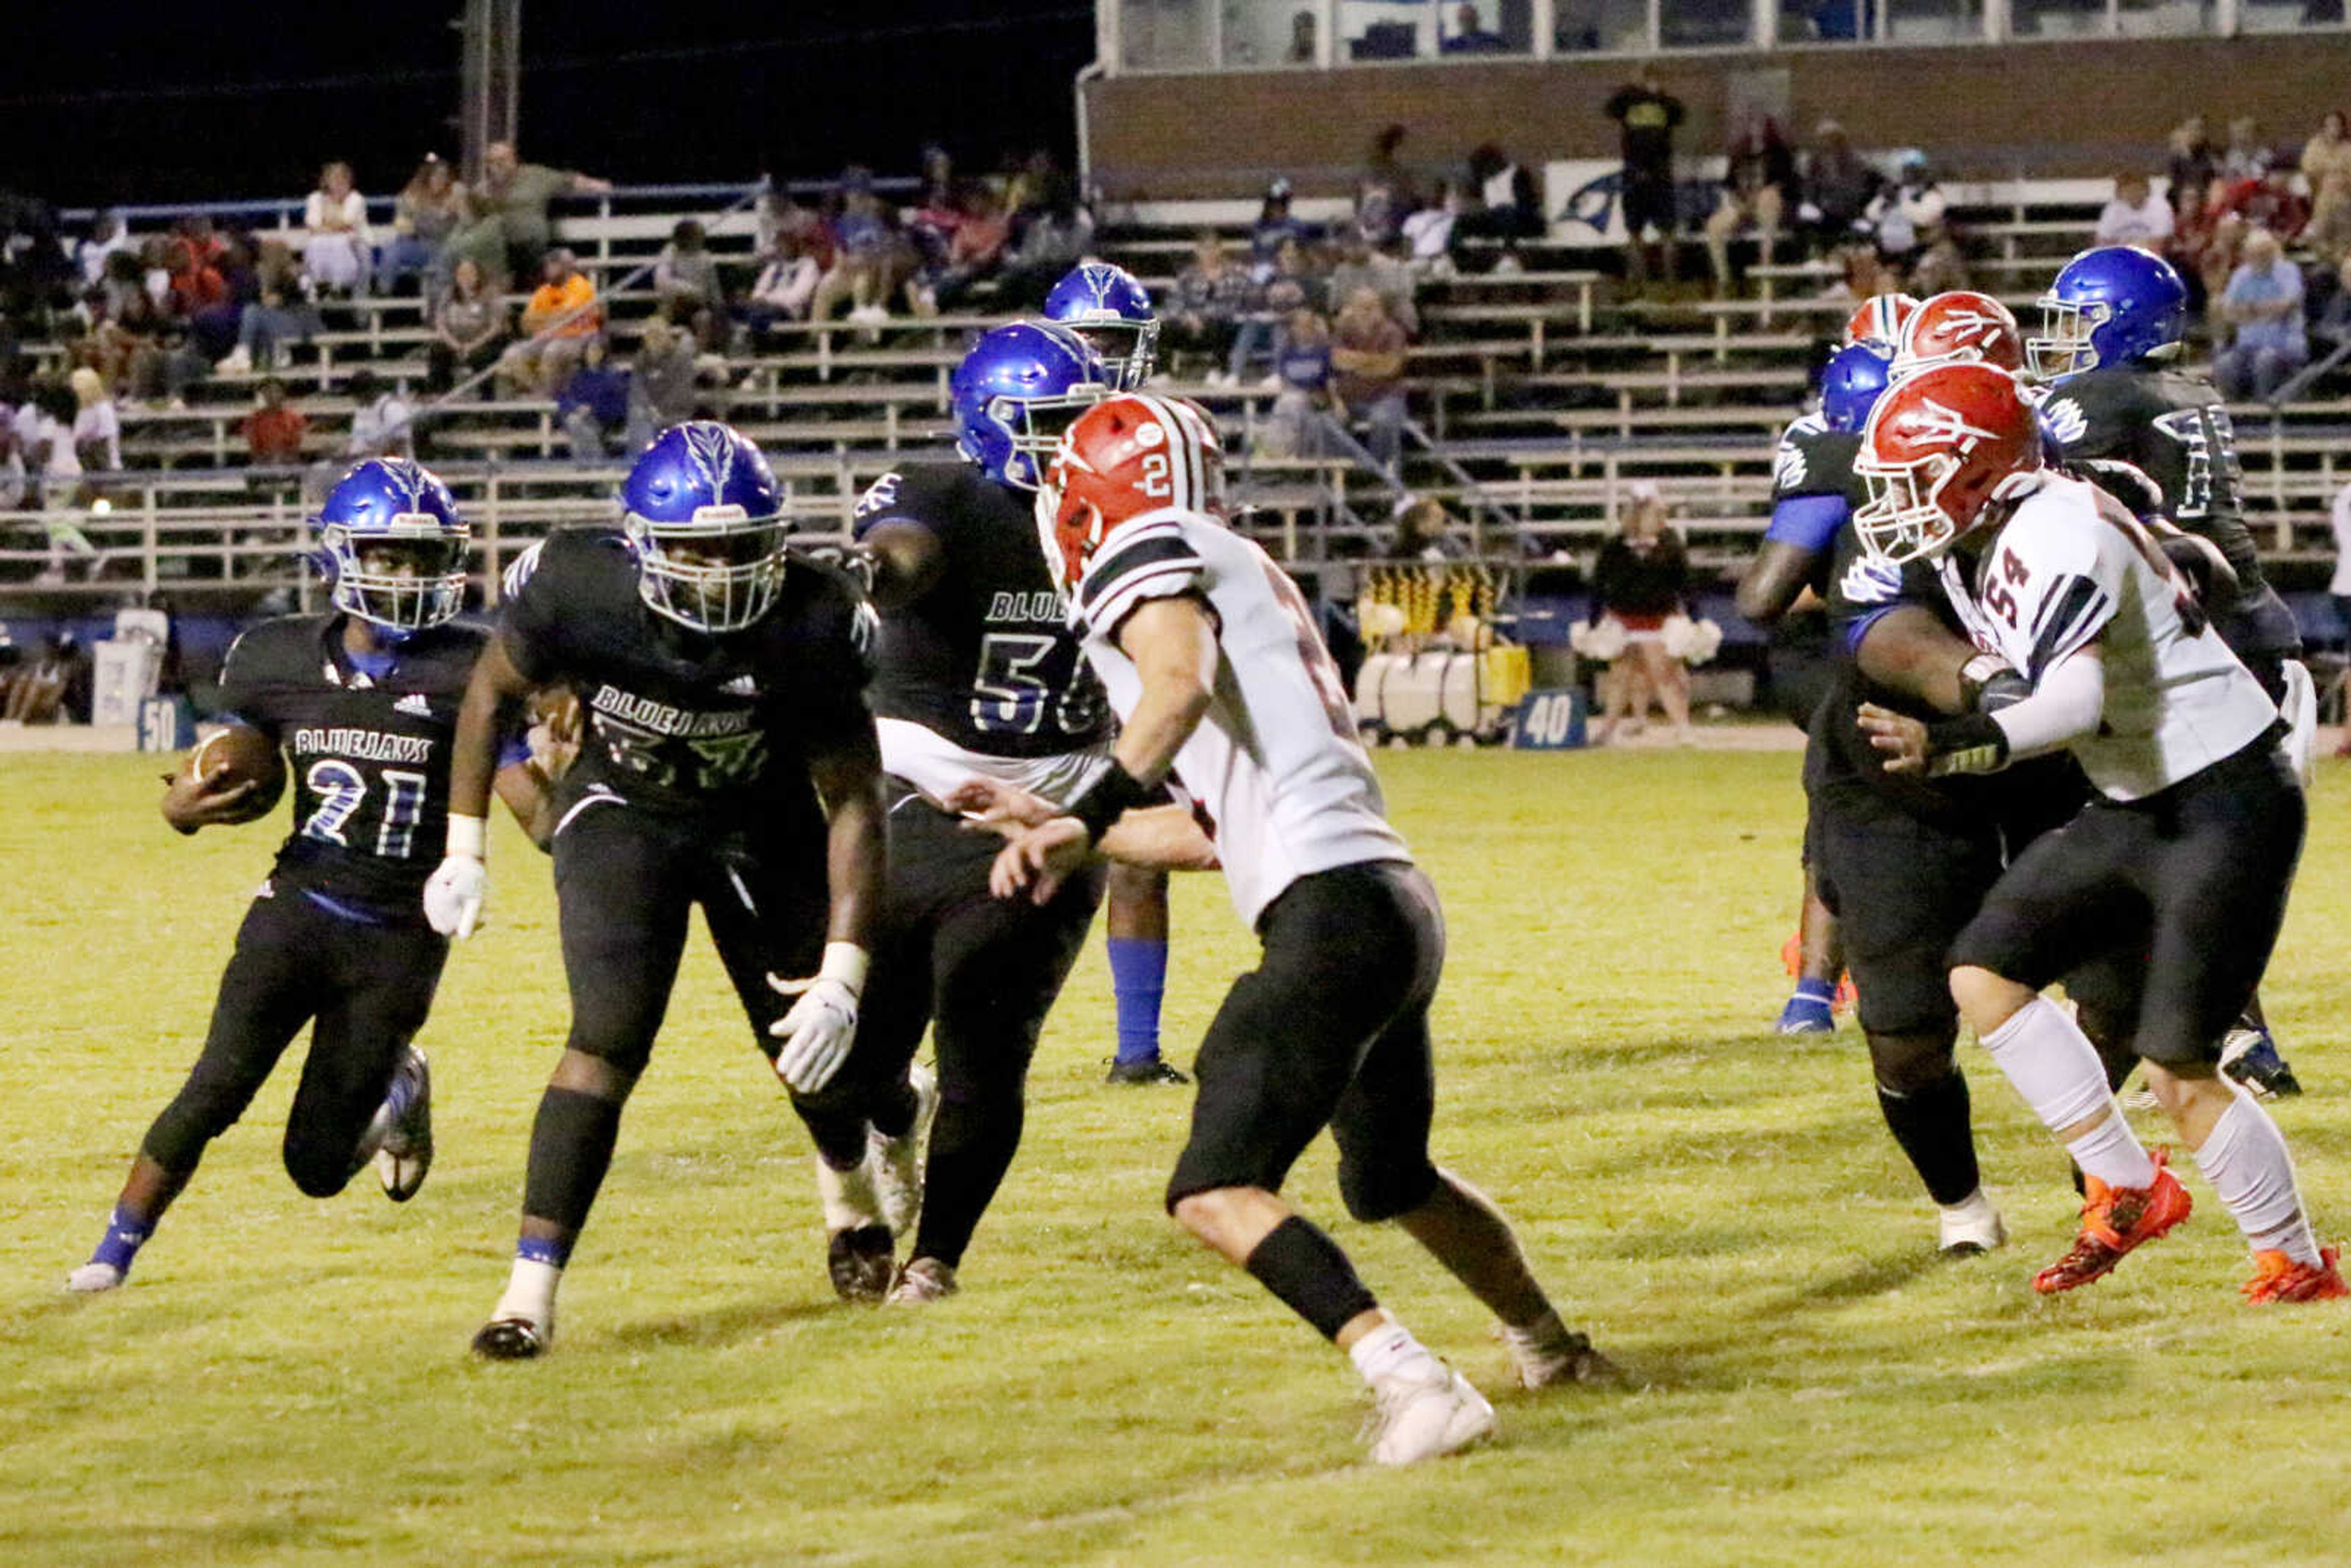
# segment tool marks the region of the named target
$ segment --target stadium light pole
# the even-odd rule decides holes
[[[468,183],[479,179],[485,149],[494,141],[516,141],[518,123],[520,0],[465,0],[465,14],[454,25],[461,33],[460,168]]]

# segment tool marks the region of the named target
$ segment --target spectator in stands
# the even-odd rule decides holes
[[[1371,159],[1355,183],[1353,230],[1374,246],[1386,246],[1399,235],[1404,220],[1417,204],[1412,183],[1398,157],[1408,132],[1400,122],[1384,126],[1375,138]]]
[[[2317,340],[2316,352],[2322,355],[2330,355],[2351,345],[2351,256],[2346,256],[2337,263],[2334,289],[2310,323],[2307,335]],[[2341,379],[2344,373],[2338,370],[2331,379]]]
[[[1601,548],[1593,573],[1593,621],[1613,620],[1624,629],[1625,647],[1600,684],[1605,687],[1603,716],[1593,737],[1595,745],[1637,733],[1644,727],[1652,696],[1663,708],[1678,741],[1689,742],[1687,670],[1664,648],[1664,625],[1668,617],[1687,612],[1687,563],[1686,548],[1679,532],[1668,525],[1666,507],[1653,481],[1635,481],[1618,531]]]
[[[894,226],[893,215],[873,190],[870,171],[852,166],[841,178],[841,210],[833,226],[838,249],[835,266],[820,279],[811,305],[811,319],[828,319],[844,299],[850,304],[849,320],[872,326],[888,319],[888,304],[910,269],[911,254]]]
[[[1856,304],[1883,293],[1900,292],[1903,279],[1883,259],[1872,245],[1855,242],[1840,249],[1834,257],[1841,268],[1838,280],[1823,291],[1821,298]]]
[[[1803,157],[1803,196],[1795,214],[1820,249],[1834,249],[1859,230],[1886,179],[1853,148],[1853,137],[1834,120],[1823,120],[1813,131],[1813,150]]]
[[[1468,162],[1469,182],[1480,202],[1477,210],[1464,213],[1455,226],[1457,234],[1500,239],[1504,252],[1495,266],[1497,271],[1516,271],[1520,266],[1516,246],[1520,240],[1541,237],[1546,228],[1541,198],[1532,173],[1495,142],[1486,142],[1472,152]]]
[[[2245,236],[2242,259],[2217,303],[2216,316],[2235,329],[2232,342],[2214,359],[2214,380],[2225,397],[2269,399],[2309,358],[2304,314],[2304,286],[2299,267],[2284,258],[2279,238],[2263,228],[2252,228]]]
[[[1914,152],[1905,158],[1895,183],[1874,201],[1868,216],[1879,253],[1898,268],[1905,267],[1944,230],[1949,201],[1924,154]]]
[[[1059,172],[1048,169],[1036,175],[1025,205],[1014,212],[1009,254],[1002,273],[1001,290],[1007,303],[1027,308],[1040,306],[1053,285],[1092,248],[1095,221],[1081,202],[1074,184]]]
[[[1386,550],[1393,559],[1433,563],[1461,559],[1469,553],[1461,524],[1447,512],[1442,503],[1433,497],[1406,497],[1399,501],[1392,512],[1393,533]]]
[[[343,296],[356,294],[371,271],[373,255],[364,198],[355,190],[351,166],[338,160],[322,167],[318,186],[309,193],[305,203],[303,267],[319,291]]]
[[[1921,299],[1941,292],[1971,287],[1971,281],[1963,252],[1948,227],[1940,226],[1932,231],[1932,238],[1914,255],[1906,291]]]
[[[2312,193],[2312,213],[2303,234],[2304,240],[2323,261],[2332,266],[2351,253],[2351,133],[2346,133],[2346,115],[2341,111],[2330,111],[2303,150],[2299,163]]]
[[[1450,276],[1454,269],[1451,254],[1457,225],[1461,214],[1461,201],[1456,183],[1444,179],[1436,185],[1430,204],[1416,210],[1405,220],[1402,236],[1410,267],[1417,277],[1424,278]]]
[[[609,345],[603,335],[598,333],[586,340],[579,360],[556,392],[557,413],[565,431],[574,460],[583,464],[600,463],[618,450],[634,450],[628,437],[634,400],[631,371],[611,361]],[[668,327],[655,322],[665,334]]]
[[[943,309],[954,309],[995,276],[1001,264],[1009,237],[1009,223],[993,192],[982,182],[971,181],[958,187],[959,219],[950,239],[942,267],[910,282],[910,306],[917,314],[933,315]]]
[[[79,406],[75,393],[64,382],[45,376],[33,383],[28,401],[16,410],[15,427],[28,473],[37,480],[32,490],[33,506],[47,508],[63,508],[75,503],[84,471],[73,433]],[[61,540],[51,536],[52,568],[62,567]]]
[[[396,383],[384,384],[371,369],[361,367],[350,372],[344,388],[355,404],[351,427],[342,452],[346,464],[371,457],[414,457],[414,409]]]
[[[2227,273],[2233,268],[2233,247],[2241,236],[2241,224],[2233,218],[2225,220],[2209,200],[2209,186],[2191,186],[2179,198],[2173,234],[2165,252],[2188,287],[2191,310],[2200,319],[2216,287],[2225,286]]]
[[[1316,14],[1311,10],[1302,9],[1293,13],[1291,38],[1285,53],[1284,63],[1293,65],[1312,65],[1318,63],[1318,30]]]
[[[1340,257],[1329,277],[1328,296],[1343,309],[1345,301],[1356,289],[1369,287],[1380,295],[1387,316],[1410,334],[1417,333],[1419,323],[1414,298],[1417,282],[1409,267],[1369,246],[1358,236],[1347,235],[1340,242]]]
[[[409,277],[418,277],[421,296],[429,301],[442,295],[448,271],[446,246],[465,215],[466,193],[451,166],[435,154],[428,154],[395,199],[392,238],[382,248],[377,270],[376,289],[380,295],[392,296]]]
[[[512,392],[549,395],[562,383],[583,353],[587,342],[602,329],[602,316],[594,287],[567,247],[548,251],[542,268],[543,281],[529,298],[521,318],[523,340],[505,350],[499,372]]]
[[[224,375],[277,365],[280,347],[288,343],[307,344],[325,328],[313,297],[314,280],[281,241],[264,241],[256,271],[256,298],[245,308],[239,324],[237,347],[219,362],[218,369]]]
[[[696,416],[701,364],[694,338],[656,320],[646,324],[635,360],[635,390],[642,407],[644,441],[650,441],[657,431]]]
[[[724,311],[726,302],[716,261],[708,249],[706,230],[697,219],[679,219],[654,264],[652,280],[663,311],[674,324],[688,321],[699,311]]]
[[[1757,231],[1760,265],[1770,267],[1777,235],[1796,183],[1793,155],[1773,119],[1750,108],[1742,111],[1727,150],[1728,166],[1719,204],[1705,224],[1705,239],[1718,294],[1728,294],[1733,286],[1729,254],[1729,242],[1742,225],[1751,223]]]
[[[2168,191],[2176,211],[2184,212],[2187,199],[2192,193],[2200,200],[2210,199],[2210,188],[2219,173],[2219,158],[2210,138],[2203,116],[2191,114],[2168,134]]]
[[[1343,297],[1343,305],[1332,333],[1331,392],[1338,416],[1351,423],[1361,422],[1367,426],[1366,445],[1379,465],[1393,476],[1400,455],[1402,429],[1407,416],[1405,374],[1407,333],[1390,315],[1378,289],[1364,285]]]
[[[2225,183],[2234,186],[2248,181],[2258,181],[2267,173],[2273,159],[2270,150],[2262,144],[2257,120],[2249,115],[2233,119],[2229,122],[2227,144],[2219,162],[2218,177]]]
[[[1320,424],[1330,403],[1332,346],[1329,326],[1317,311],[1303,307],[1291,310],[1273,351],[1273,364],[1278,392],[1259,436],[1259,453],[1270,457],[1287,457],[1320,452]]]
[[[1835,120],[1823,120],[1815,129],[1815,144],[1804,160],[1799,217],[1823,249],[1844,244],[1864,223],[1869,207],[1886,183],[1884,177],[1854,148],[1848,131]]]
[[[118,254],[137,255],[137,243],[129,235],[122,215],[112,208],[99,213],[93,221],[91,235],[78,246],[76,258],[83,285],[86,288],[99,287],[107,277],[107,265],[110,257]]]
[[[805,319],[823,269],[803,238],[788,235],[779,236],[775,249],[761,257],[761,267],[737,314],[752,334],[765,333],[778,322]]]
[[[121,430],[119,409],[100,371],[84,365],[72,371],[67,379],[77,407],[70,426],[70,439],[82,470],[109,473],[122,469]]]
[[[1676,272],[1674,236],[1677,225],[1673,168],[1673,136],[1686,116],[1681,100],[1662,90],[1655,67],[1644,65],[1635,81],[1618,89],[1604,105],[1604,113],[1619,123],[1622,158],[1621,205],[1627,246],[1627,277],[1637,283],[1650,276],[1650,246],[1661,249],[1664,277],[1670,283]]]
[[[1452,33],[1440,41],[1440,54],[1488,54],[1510,52],[1510,45],[1504,37],[1485,28],[1476,5],[1465,0],[1455,9]]]
[[[1258,291],[1247,271],[1232,263],[1214,230],[1201,230],[1196,237],[1193,260],[1179,272],[1162,314],[1162,344],[1171,375],[1202,374],[1201,362],[1206,361],[1208,384],[1223,384],[1230,355],[1235,348],[1239,319],[1254,306]]]
[[[432,319],[433,338],[427,342],[428,388],[435,393],[447,392],[462,372],[469,377],[498,361],[508,333],[505,305],[487,287],[481,264],[468,256],[456,263],[448,287],[435,305]]]
[[[289,402],[285,383],[274,376],[263,379],[257,389],[259,406],[242,422],[241,429],[252,463],[257,466],[291,466],[298,464],[309,423],[306,416]]]
[[[75,686],[87,685],[88,660],[72,632],[61,632],[46,638],[40,657],[19,668],[8,683],[5,708],[0,708],[0,722],[25,725],[58,724],[74,716],[68,699]]]
[[[2311,214],[2311,204],[2294,186],[2295,171],[2292,160],[2279,159],[2260,178],[2237,182],[2229,187],[2221,206],[2224,215],[2239,218],[2248,226],[2264,228],[2285,243],[2293,243],[2306,226]]]
[[[2095,241],[2100,246],[2126,245],[2161,252],[2167,246],[2175,229],[2175,211],[2168,202],[2153,194],[2149,179],[2137,172],[2126,172],[2116,177],[2114,196],[2102,209],[2095,228]]]
[[[1262,201],[1259,214],[1250,231],[1251,268],[1260,276],[1269,276],[1275,256],[1284,240],[1309,242],[1317,236],[1316,227],[1294,216],[1291,212],[1292,188],[1290,180],[1279,177],[1270,183]]]
[[[207,315],[214,315],[231,304],[228,287],[221,274],[194,242],[183,237],[172,241],[169,250],[168,308],[171,315],[181,323],[193,325]],[[232,341],[237,327],[234,317],[226,324]]]
[[[613,188],[610,181],[521,161],[512,142],[493,142],[485,150],[481,180],[467,193],[473,218],[451,237],[455,255],[473,256],[494,279],[536,277],[553,237],[548,205],[559,196],[609,193]]]

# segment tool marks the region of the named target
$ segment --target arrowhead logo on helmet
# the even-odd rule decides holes
[[[1889,388],[1871,414],[1853,466],[1869,488],[1870,499],[1852,518],[1857,537],[1869,556],[1889,565],[1938,554],[1979,525],[1989,504],[2015,497],[2019,480],[2036,476],[2043,465],[2039,424],[2013,376],[1989,364],[1958,362],[1926,369]]]
[[[1912,313],[1902,329],[1891,373],[1897,378],[1913,375],[1934,366],[1961,362],[1983,362],[2011,372],[2022,371],[2025,360],[2024,341],[2012,314],[1994,298],[1972,291],[1950,291],[1929,298]]]

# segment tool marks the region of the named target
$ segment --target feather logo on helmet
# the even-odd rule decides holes
[[[1931,398],[1920,398],[1916,404],[1896,412],[1895,434],[1908,440],[1951,445],[1961,456],[1972,451],[1980,441],[1998,440],[1997,433],[1970,424],[1958,412]]]

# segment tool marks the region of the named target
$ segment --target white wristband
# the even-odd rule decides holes
[[[465,857],[480,861],[485,859],[486,819],[452,812],[447,819],[446,855],[453,857]]]
[[[826,944],[819,973],[819,978],[835,981],[846,987],[852,995],[861,998],[870,966],[870,956],[866,950],[855,944],[842,941],[831,941]]]

